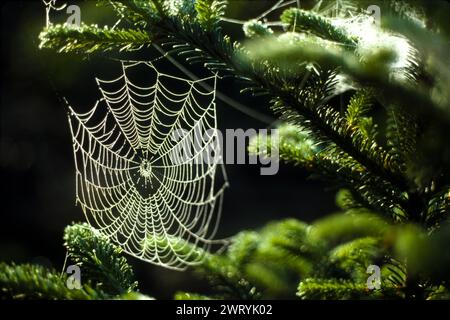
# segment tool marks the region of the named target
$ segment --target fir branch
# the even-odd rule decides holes
[[[364,237],[373,237],[378,238],[382,237],[389,228],[389,224],[377,215],[368,212],[364,209],[355,209],[344,215],[342,214],[338,214],[332,215],[315,222],[309,233],[309,239],[313,242],[320,241],[326,243],[327,246],[333,246],[356,239]]]
[[[396,256],[403,261],[407,261],[406,268],[406,289],[415,294],[418,293],[413,291],[418,290],[423,293],[424,287],[420,282],[423,277],[424,277],[435,284],[440,285],[444,283],[449,283],[450,279],[448,272],[450,265],[450,255],[447,249],[450,238],[450,219],[441,223],[441,226],[432,233],[428,235],[426,230],[416,225],[407,225],[403,226],[397,230],[395,242],[395,250]]]
[[[248,231],[242,231],[233,237],[232,244],[228,247],[227,254],[229,258],[237,267],[241,267],[250,261],[255,253],[258,247],[258,243],[260,243],[261,239],[260,235],[256,232]]]
[[[297,101],[308,102],[308,96],[302,96],[302,92],[316,98],[319,93],[311,92],[311,88],[317,89],[317,85],[303,87],[299,92],[299,98],[294,98],[285,93],[280,94],[280,99],[276,100],[274,110],[282,114],[286,114],[293,119],[297,118],[296,124],[307,125],[310,132],[318,136],[317,141],[330,140],[367,169],[370,175],[379,177],[395,186],[398,194],[404,191],[410,190],[411,183],[403,174],[403,164],[374,140],[367,137],[369,134],[373,134],[373,126],[369,121],[365,125],[365,130],[358,130],[353,126],[348,125],[346,119],[335,110],[318,99],[315,104],[313,100],[306,105],[300,106]],[[301,46],[302,50],[294,51],[301,55],[295,60],[306,61],[319,60],[320,64],[331,67],[340,65],[333,59],[342,60],[342,56],[335,54],[331,60],[327,60],[327,51],[321,47]],[[276,53],[271,53],[270,46],[265,46],[267,50],[263,51],[255,51],[260,46],[255,44],[255,50],[251,51],[267,60],[279,59],[285,63],[294,59],[289,57],[289,48],[293,46],[274,45]],[[293,72],[302,74],[304,66],[298,66]],[[377,67],[377,73],[381,73],[382,67]],[[323,59],[316,59],[322,55]],[[331,61],[324,64],[323,61]],[[287,48],[287,51],[280,48]],[[357,63],[355,58],[354,63]]]
[[[194,267],[197,272],[206,277],[216,290],[212,298],[256,299],[260,298],[287,297],[295,293],[295,285],[301,276],[310,274],[313,269],[311,263],[320,252],[313,249],[311,244],[305,241],[308,231],[308,225],[295,220],[291,219],[280,222],[270,224],[257,232],[242,232],[234,237],[232,243],[224,254],[206,254],[203,263]]]
[[[391,257],[387,261],[383,266],[381,271],[382,279],[382,284],[383,288],[393,288],[396,292],[398,297],[403,296],[402,290],[406,285],[406,281],[407,273],[405,264]]]
[[[195,8],[197,12],[197,20],[200,24],[203,27],[207,30],[210,31],[214,30],[217,26],[220,19],[224,14],[226,8],[227,2],[222,0],[195,0]]]
[[[66,247],[68,251],[68,257],[75,263],[80,266],[83,276],[88,279],[99,288],[112,295],[117,295],[134,291],[137,287],[137,283],[134,279],[134,273],[131,267],[122,255],[122,249],[110,243],[109,240],[87,224],[76,224],[66,227],[64,237]]]
[[[419,133],[418,122],[417,116],[413,114],[403,107],[396,106],[394,107],[387,108],[387,122],[386,134],[387,144],[391,149],[390,153],[395,157],[397,157],[401,162],[405,166],[410,163],[414,156],[414,152],[417,151],[417,141]],[[402,170],[406,171],[406,167]]]
[[[226,257],[215,255],[208,255],[202,264],[196,267],[196,271],[204,275],[221,296],[226,299],[235,299],[252,300],[260,298],[260,293],[254,285],[248,281],[237,267]]]
[[[450,186],[445,186],[442,190],[433,195],[428,203],[426,214],[426,221],[427,227],[437,227],[440,223],[442,221],[450,218]]]
[[[409,190],[409,184],[401,173],[401,165],[380,145],[375,141],[366,137],[365,131],[358,130],[353,126],[348,124],[346,119],[325,102],[329,98],[332,85],[332,73],[324,71],[317,77],[310,76],[310,84],[303,84],[296,97],[292,97],[292,89],[288,92],[283,91],[278,94],[280,98],[276,99],[273,108],[279,114],[295,115],[297,112],[300,116],[295,124],[302,125],[307,123],[309,131],[319,137],[318,142],[324,138],[330,140],[361,164],[367,168],[369,172],[376,175],[393,184],[400,190]],[[250,51],[259,58],[272,61],[293,61],[293,57],[289,58],[289,49],[292,45],[284,46],[278,42],[270,42],[264,41],[266,51],[256,51],[263,43],[256,44]],[[310,61],[317,60],[317,55],[312,53],[325,52],[321,46],[301,46],[305,50],[297,51],[302,57],[296,57],[295,61]],[[294,71],[302,75],[305,67],[301,64]],[[325,64],[319,59],[321,65]],[[272,47],[276,52],[271,52]]]
[[[298,282],[300,278],[311,274],[314,269],[313,262],[320,254],[321,250],[312,243],[307,242],[308,229],[308,225],[292,219],[288,219],[280,222],[270,223],[259,232],[259,238],[255,248],[244,264],[238,265],[239,269],[243,270],[245,277],[257,286],[264,295],[265,298],[276,297],[287,297],[292,296],[295,292],[295,288],[292,284]],[[241,247],[241,251],[245,249],[238,237],[235,245]]]
[[[153,7],[156,12],[159,16],[159,17],[164,18],[166,14],[165,5],[164,0],[149,0],[150,4],[154,6]]]
[[[313,299],[315,300],[320,299],[327,300],[325,299],[336,300],[351,299],[370,298],[370,292],[367,287],[366,283],[355,283],[349,280],[335,279],[322,279],[310,278],[303,281],[299,284],[297,295],[302,299]]]
[[[351,98],[347,108],[346,115],[347,120],[350,125],[357,125],[358,121],[368,112],[369,112],[372,106],[372,96],[369,92],[365,91],[359,91]]]
[[[367,237],[359,238],[339,245],[329,252],[329,259],[331,263],[336,265],[350,275],[350,276],[353,281],[364,283],[367,278],[367,274],[366,270],[369,265],[376,265],[380,264],[381,259],[383,256],[383,247],[379,238]]]
[[[349,189],[340,189],[336,194],[336,198],[335,202],[337,206],[341,209],[346,211],[346,210],[362,208],[363,207],[362,200],[363,199],[359,199],[354,195],[356,194]]]
[[[296,126],[290,125],[281,125],[278,130],[277,140],[273,144],[271,136],[259,135],[255,137],[250,141],[249,150],[252,154],[257,154],[264,157],[270,157],[275,150],[282,160],[301,166],[323,178],[345,186],[353,191],[361,203],[377,211],[384,212],[390,217],[397,219],[403,219],[405,215],[401,205],[406,200],[402,194],[393,186],[387,182],[375,176],[357,162],[336,146],[330,142],[324,146],[318,147],[316,142],[311,138],[311,133]],[[292,122],[298,114],[295,114],[293,117],[284,119]],[[319,139],[324,144],[326,137]],[[308,123],[305,121],[294,121],[298,123]]]
[[[100,28],[95,25],[83,25],[79,28],[63,25],[54,25],[42,31],[39,37],[41,41],[40,48],[47,48],[56,49],[60,52],[80,52],[91,53],[99,51],[109,51],[115,49],[122,51],[137,49],[151,44],[152,38],[149,33],[136,29],[109,29],[108,27]]]
[[[267,158],[271,157],[271,154],[277,151],[282,160],[310,169],[314,168],[316,163],[318,149],[314,142],[309,135],[307,131],[303,131],[297,126],[286,124],[278,127],[278,141],[272,141],[272,136],[258,135],[251,139],[248,148],[249,153]]]
[[[208,254],[203,264],[194,267],[208,279],[216,290],[212,296],[200,296],[199,299],[210,298],[216,299],[233,298],[288,298],[297,290],[293,284],[300,282],[297,295],[304,299],[333,299],[384,298],[425,297],[430,296],[441,287],[446,288],[441,272],[447,268],[446,264],[437,268],[428,268],[437,262],[435,255],[438,251],[428,252],[422,248],[438,248],[446,242],[450,233],[447,229],[435,237],[425,240],[427,244],[430,240],[433,246],[423,246],[423,232],[404,232],[401,228],[388,224],[376,215],[366,213],[364,209],[353,209],[344,214],[339,214],[319,220],[310,225],[291,219],[276,223],[270,223],[261,230],[243,232],[234,237],[232,245],[223,254]],[[368,290],[367,285],[367,267],[372,264],[379,265],[381,269],[381,290]],[[417,277],[417,272],[435,271],[429,279],[440,279],[440,282],[424,282]],[[406,260],[414,264],[407,268],[398,260]],[[197,296],[180,294],[179,298],[188,299]]]
[[[374,141],[376,137],[377,131],[376,125],[373,124],[372,118],[367,116],[367,114],[371,109],[373,105],[374,97],[370,90],[360,90],[355,93],[351,98],[346,111],[346,118],[349,125],[359,130],[365,137]]]
[[[111,297],[100,290],[93,288],[86,284],[80,289],[69,289],[66,284],[66,277],[62,277],[54,271],[48,270],[41,266],[28,264],[20,265],[0,263],[0,299],[31,300],[41,299],[52,300],[89,300],[106,299]]]
[[[298,282],[298,278],[291,279],[287,276],[289,273],[284,267],[277,263],[274,263],[273,257],[266,259],[266,262],[259,260],[253,261],[245,265],[244,271],[248,278],[259,288],[263,288],[264,299],[270,299],[274,297],[285,298],[292,297],[295,292],[294,288],[291,288],[293,283]]]
[[[438,286],[434,288],[433,289],[429,294],[427,298],[429,300],[450,300],[450,290],[444,286]]]
[[[340,43],[350,47],[355,47],[356,41],[342,29],[333,25],[330,19],[321,16],[321,15],[308,11],[296,8],[292,8],[285,10],[281,16],[281,20],[285,25],[286,29],[292,32],[307,32],[328,40]]]
[[[206,277],[206,278],[215,289],[221,298],[234,299],[240,299],[249,300],[258,298],[260,294],[254,286],[244,276],[232,260],[225,256],[212,254],[182,239],[172,237],[168,238],[158,237],[151,237],[147,239],[147,244],[151,244],[157,246],[160,250],[164,250],[170,244],[172,250],[176,252],[178,256],[183,256],[188,265],[195,269],[197,273]]]

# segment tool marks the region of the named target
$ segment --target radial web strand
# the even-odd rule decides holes
[[[183,269],[189,265],[200,263],[203,258],[198,248],[208,250],[213,243],[220,216],[224,190],[228,184],[221,157],[221,148],[216,128],[215,94],[217,75],[193,81],[158,72],[152,62],[139,62],[123,61],[121,76],[113,80],[96,80],[102,96],[92,109],[84,113],[78,113],[69,106],[69,121],[73,142],[76,177],[76,198],[90,224],[108,237],[130,255],[155,264],[175,269]],[[151,79],[150,83],[139,85],[130,78],[130,74],[143,67],[146,80]],[[213,90],[205,92],[199,84],[206,81],[213,81]]]

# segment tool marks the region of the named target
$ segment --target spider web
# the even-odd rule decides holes
[[[152,62],[122,61],[122,76],[112,80],[96,80],[102,96],[91,110],[85,113],[77,113],[69,106],[69,123],[73,141],[76,177],[76,198],[91,225],[107,236],[129,254],[142,260],[174,269],[183,269],[189,265],[200,263],[203,257],[196,248],[208,250],[213,243],[218,242],[213,240],[219,221],[224,190],[228,184],[225,171],[222,164],[220,144],[217,136],[216,123],[215,95],[217,75],[193,81],[158,72]],[[139,86],[127,75],[139,66],[144,68],[153,85]],[[213,80],[213,90],[206,92],[201,90],[200,83]],[[202,139],[195,139],[195,144],[191,141],[194,133],[203,135]],[[174,134],[180,129],[185,134],[176,139]],[[184,157],[176,157],[181,151],[185,151]],[[169,88],[178,88],[180,92],[173,92]],[[205,154],[211,155],[206,160]],[[217,170],[218,163],[222,170]]]

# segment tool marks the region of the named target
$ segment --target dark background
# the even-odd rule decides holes
[[[88,57],[70,54],[60,54],[46,50],[38,50],[38,35],[45,23],[45,9],[41,1],[6,1],[1,4],[2,46],[0,134],[1,201],[0,238],[0,261],[31,262],[53,267],[61,270],[66,252],[61,243],[64,227],[74,221],[84,221],[84,216],[80,207],[75,206],[75,182],[72,147],[65,107],[61,97],[66,97],[75,108],[89,109],[100,96],[93,78],[98,77],[105,79],[120,75],[118,65],[110,60],[111,55],[92,55]],[[218,237],[228,237],[242,230],[260,228],[269,221],[293,217],[309,222],[334,210],[334,192],[320,182],[308,180],[305,171],[281,163],[279,174],[272,176],[259,176],[259,165],[226,165],[231,187],[226,192],[221,223]],[[135,268],[141,291],[158,298],[169,298],[178,290],[204,290],[206,285],[196,276],[191,276],[190,271],[184,272],[171,271],[142,262],[130,257],[129,261]],[[218,100],[218,126],[223,132],[227,128],[264,128],[268,125],[243,114]],[[239,85],[229,80],[218,83],[219,90],[241,103],[269,115],[267,100],[239,94]],[[244,19],[255,16],[269,8],[273,1],[231,1],[228,16]],[[81,21],[92,23],[110,22],[110,17],[87,1],[80,4],[82,11]],[[132,58],[152,59],[158,54],[149,49]],[[225,25],[235,37],[243,37],[239,26]],[[183,76],[166,61],[161,66],[162,70]],[[193,72],[200,76],[207,73],[199,67],[190,67]],[[68,4],[78,4],[75,0]]]

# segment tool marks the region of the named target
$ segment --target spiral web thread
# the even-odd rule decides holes
[[[188,266],[200,263],[203,257],[199,252],[206,252],[212,244],[221,240],[212,240],[216,232],[220,216],[224,190],[228,184],[221,157],[221,147],[217,137],[215,99],[217,75],[193,81],[158,72],[152,62],[122,61],[122,76],[113,80],[96,80],[102,96],[91,110],[85,113],[77,113],[69,106],[69,122],[73,141],[76,175],[76,200],[81,206],[89,223],[117,244],[127,253],[142,260],[173,269],[184,269]],[[156,80],[152,86],[138,86],[130,80],[127,72],[138,65],[153,74]],[[187,157],[182,160],[173,156],[187,147],[192,132],[200,132],[204,137],[192,145]],[[201,91],[199,84],[204,81],[214,81],[213,91],[208,92]],[[182,128],[186,134],[181,139],[174,139],[173,133]],[[213,161],[204,161],[205,152],[213,155]],[[168,87],[184,88],[183,92],[172,92]],[[218,163],[222,170],[216,170]],[[221,178],[215,179],[221,173]]]

